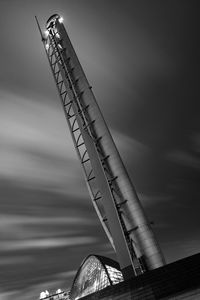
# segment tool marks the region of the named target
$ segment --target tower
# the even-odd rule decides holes
[[[38,24],[44,46],[61,101],[66,118],[74,144],[78,156],[82,167],[85,179],[94,207],[104,229],[112,245],[116,252],[123,275],[125,279],[141,274],[147,270],[151,270],[159,267],[164,264],[164,259],[158,244],[155,239],[154,234],[146,217],[135,190],[120,156],[97,103],[94,95],[75,52],[63,24],[63,19],[57,13],[49,18],[46,24],[46,32],[43,34]]]

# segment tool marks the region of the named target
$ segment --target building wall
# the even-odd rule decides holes
[[[87,300],[95,300],[99,299],[104,300],[123,300],[127,299],[142,300],[149,300],[156,299],[169,300],[173,299],[182,300],[189,299],[196,300],[200,299],[200,254],[197,254],[170,264],[160,268],[156,269],[132,279],[118,284],[114,286],[108,287],[96,293],[87,296],[80,299]]]

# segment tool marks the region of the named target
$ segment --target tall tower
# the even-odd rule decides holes
[[[61,101],[77,154],[79,158],[84,174],[86,182],[94,207],[104,229],[116,253],[123,275],[125,279],[141,274],[147,270],[152,270],[165,264],[164,259],[137,195],[106,124],[84,72],[79,61],[63,24],[63,19],[57,13],[47,20],[45,33],[42,32],[38,24],[44,46]]]

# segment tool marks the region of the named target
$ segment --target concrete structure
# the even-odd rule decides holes
[[[102,225],[108,237],[116,252],[117,256],[124,278],[127,279],[143,273],[147,270],[152,270],[164,265],[164,259],[160,249],[156,241],[148,220],[141,205],[135,190],[125,168],[109,131],[99,108],[93,93],[71,43],[63,24],[63,20],[59,15],[55,14],[49,18],[46,24],[46,30],[43,34],[40,29],[42,39],[49,62],[55,81],[76,150],[82,166],[86,182],[92,201]]]

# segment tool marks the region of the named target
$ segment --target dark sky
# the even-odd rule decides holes
[[[0,300],[35,300],[41,291],[47,289],[52,290],[68,287],[79,265],[86,255],[93,253],[115,257],[92,206],[71,139],[34,18],[36,14],[43,28],[47,18],[57,12],[64,17],[64,23],[114,138],[148,216],[154,223],[153,227],[168,263],[200,251],[200,191],[199,187],[200,171],[200,134],[197,44],[199,35],[197,20],[197,1],[174,1],[125,0],[121,1],[75,0],[8,0],[0,0],[1,45],[0,66],[0,247]]]

